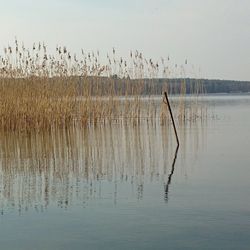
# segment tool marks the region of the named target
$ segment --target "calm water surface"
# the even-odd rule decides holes
[[[203,101],[206,106],[206,116],[201,120],[179,124],[180,147],[177,153],[172,128],[159,122],[143,121],[139,124],[123,123],[119,122],[80,129],[75,128],[67,131],[53,131],[37,134],[29,134],[5,133],[0,135],[0,249],[249,249],[250,241],[250,95],[238,95],[236,96],[206,96]]]

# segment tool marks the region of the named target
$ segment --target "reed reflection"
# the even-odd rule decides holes
[[[50,205],[55,205],[64,208],[74,204],[85,206],[90,200],[101,199],[113,199],[115,203],[119,196],[119,186],[124,184],[131,185],[131,195],[139,199],[143,198],[144,187],[145,183],[156,181],[163,182],[167,181],[167,195],[173,173],[174,167],[172,160],[175,141],[168,124],[163,125],[157,121],[145,121],[135,124],[127,122],[118,122],[89,126],[82,128],[74,127],[70,129],[52,130],[46,132],[18,133],[0,133],[0,208],[2,212],[6,209],[17,208],[21,212],[32,207],[41,212]],[[185,136],[180,138],[182,145],[185,145]],[[174,164],[177,156],[178,149],[176,149]],[[172,174],[169,177],[169,170]]]

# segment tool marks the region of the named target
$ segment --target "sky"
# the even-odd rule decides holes
[[[106,55],[114,46],[120,55],[126,57],[131,50],[139,50],[148,58],[156,59],[169,57],[174,64],[182,65],[187,58],[189,69],[185,72],[186,76],[214,79],[250,80],[250,0],[244,0],[126,0],[31,0],[0,0],[0,54],[3,54],[3,48],[9,44],[13,44],[15,37],[20,41],[31,47],[33,42],[44,41],[49,47],[54,48],[56,44],[65,45],[76,53],[82,48],[86,51],[97,50]]]

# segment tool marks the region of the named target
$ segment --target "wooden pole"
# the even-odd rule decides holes
[[[179,147],[179,140],[176,127],[175,124],[175,123],[172,112],[170,104],[168,98],[167,92],[164,92],[167,103],[168,108],[170,113],[171,118],[174,129],[176,139],[178,147]]]

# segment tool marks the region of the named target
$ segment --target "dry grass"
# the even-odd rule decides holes
[[[167,76],[169,68],[162,59],[160,64],[147,59],[139,51],[131,52],[129,60],[117,57],[114,48],[111,55],[107,55],[107,63],[101,63],[99,52],[86,53],[82,52],[80,57],[71,54],[66,47],[57,46],[55,54],[48,54],[46,45],[40,43],[36,44],[29,50],[15,41],[14,46],[9,46],[4,49],[4,53],[0,58],[0,130],[9,131],[23,130],[27,131],[34,130],[46,130],[57,127],[68,127],[77,124],[85,125],[93,123],[124,119],[136,122],[143,118],[152,119],[159,117],[166,123],[167,114],[163,105],[160,113],[152,96],[155,92],[156,87],[153,79],[159,77],[162,70],[162,76]],[[187,113],[184,98],[186,91],[184,81],[180,91],[181,97],[179,103],[175,104],[177,115],[180,121],[192,118]],[[162,91],[168,90],[171,94],[172,90],[165,82],[162,86]],[[200,85],[195,86],[193,93],[200,94]],[[145,106],[145,93],[148,93],[147,102]],[[145,78],[150,79],[145,83]]]

